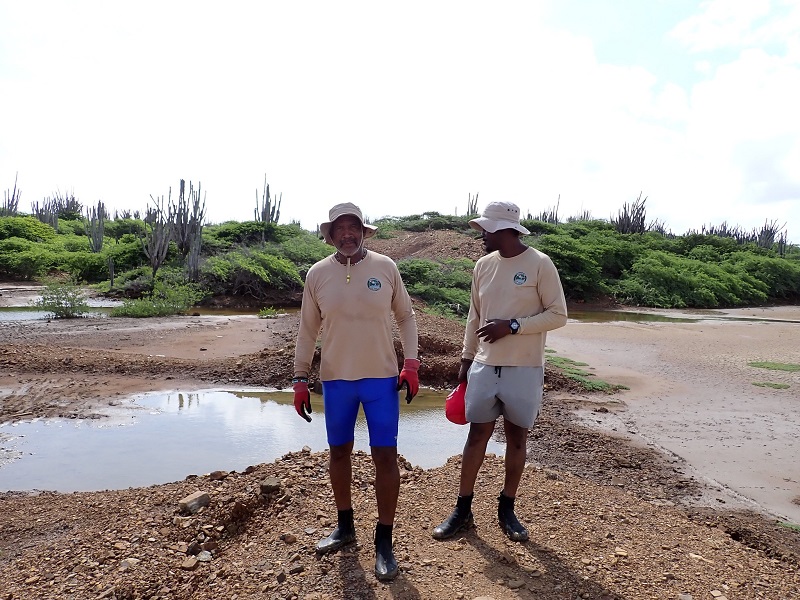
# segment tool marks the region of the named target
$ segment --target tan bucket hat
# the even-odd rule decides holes
[[[364,229],[364,239],[372,237],[378,229],[372,225],[365,224],[360,208],[352,203],[349,202],[336,205],[329,210],[329,221],[320,224],[320,231],[326,243],[333,245],[330,235],[330,229],[333,222],[340,217],[347,215],[355,216],[361,223]]]
[[[469,221],[470,226],[474,229],[479,230],[484,230],[490,233],[494,233],[503,229],[513,229],[525,235],[529,235],[531,232],[520,224],[520,209],[516,204],[509,202],[491,202],[485,208],[481,217],[476,218]]]

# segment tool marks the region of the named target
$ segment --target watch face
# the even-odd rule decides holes
[[[512,332],[516,333],[519,329],[519,323],[515,320],[511,320],[510,325]]]

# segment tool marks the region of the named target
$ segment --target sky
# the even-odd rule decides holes
[[[800,240],[800,0],[585,0],[353,2],[349,1],[246,2],[0,0],[0,189],[10,195],[16,177],[22,212],[56,194],[72,194],[85,205],[140,211],[178,187],[180,178],[202,187],[208,222],[252,219],[266,177],[273,195],[281,195],[280,223],[296,221],[313,231],[337,202],[355,202],[369,219],[434,212],[463,215],[476,193],[480,210],[490,201],[511,201],[532,215],[557,208],[561,220],[584,213],[607,220],[638,198],[646,199],[647,217],[677,234],[723,223],[749,231],[770,222],[785,227],[791,242]]]

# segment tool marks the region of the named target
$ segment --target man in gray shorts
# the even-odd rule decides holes
[[[470,428],[463,452],[458,499],[455,509],[447,519],[433,530],[433,538],[445,540],[473,524],[471,507],[476,479],[498,417],[503,416],[506,444],[504,487],[498,498],[498,517],[501,528],[512,541],[526,541],[529,534],[514,514],[514,504],[527,456],[526,439],[541,408],[546,332],[564,326],[567,321],[566,303],[558,272],[548,256],[524,244],[519,237],[531,233],[520,224],[520,210],[514,203],[494,202],[487,205],[481,217],[469,221],[472,228],[482,232],[483,243],[488,254],[477,261],[473,274],[470,307],[458,380],[468,380],[465,403]]]

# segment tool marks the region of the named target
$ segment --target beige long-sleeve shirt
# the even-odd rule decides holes
[[[398,361],[393,342],[392,316],[397,324],[405,358],[418,358],[418,333],[412,304],[395,263],[388,257],[369,250],[365,258],[350,267],[351,282],[347,283],[347,266],[337,262],[333,255],[314,264],[307,273],[300,315],[300,326],[297,338],[294,366],[295,376],[307,376],[310,370],[317,339],[322,328],[320,375],[321,380],[357,380],[367,378],[384,378],[398,375]]]
[[[511,258],[504,258],[496,251],[477,260],[473,273],[470,308],[465,333],[462,358],[475,360],[493,366],[543,366],[545,359],[546,332],[564,326],[567,321],[567,310],[563,290],[557,270],[548,256],[532,248],[528,248],[519,255]],[[521,327],[517,334],[508,335],[491,344],[479,339],[475,331],[491,319],[517,319]]]

